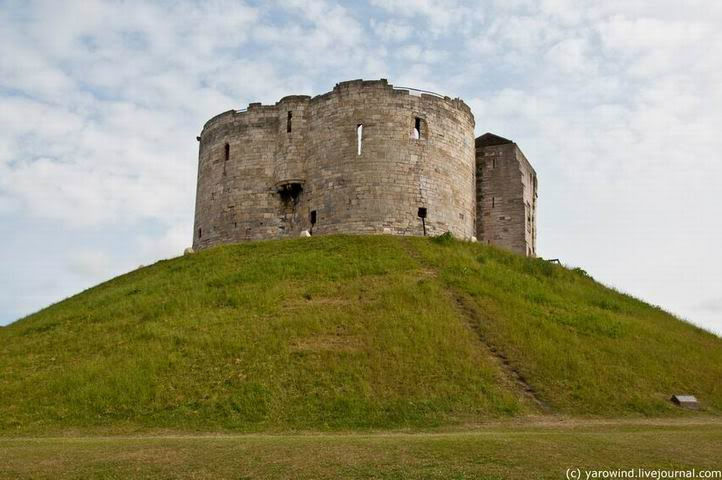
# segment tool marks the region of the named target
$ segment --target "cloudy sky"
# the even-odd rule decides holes
[[[516,141],[540,174],[539,254],[582,267],[600,281],[661,306],[694,323],[722,334],[722,219],[720,195],[722,179],[722,1],[561,0],[492,0],[476,3],[451,0],[287,1],[201,1],[193,2],[0,0],[0,287],[0,326],[120,273],[182,252],[191,243],[197,155],[196,135],[210,116],[257,101],[271,104],[287,94],[321,94],[341,80],[387,78],[395,85],[416,87],[463,98],[474,110],[478,134],[491,131]]]

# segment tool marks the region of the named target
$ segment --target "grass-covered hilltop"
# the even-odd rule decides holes
[[[665,416],[688,414],[668,401],[673,393],[695,394],[706,414],[718,415],[722,410],[722,340],[643,302],[600,285],[587,275],[536,259],[528,259],[482,245],[441,238],[330,236],[224,246],[157,263],[114,279],[0,329],[0,432],[10,434],[96,428],[114,431],[156,429],[259,431],[390,429],[455,425],[523,415]]]

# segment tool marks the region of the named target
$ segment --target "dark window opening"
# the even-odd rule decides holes
[[[289,134],[292,130],[292,111],[288,111],[287,118],[287,132],[289,132]]]
[[[415,120],[415,124],[413,134],[413,138],[416,139],[421,139],[422,137],[422,120],[420,117],[416,117]]]
[[[495,206],[495,197],[492,197],[492,208],[496,207]]]
[[[198,230],[198,237],[199,239],[202,238],[202,230],[200,227]]]
[[[313,235],[313,229],[316,223],[317,219],[317,214],[316,210],[312,210],[310,213],[310,220],[311,226],[309,230],[309,234]]]
[[[494,156],[492,159],[492,168],[496,168],[496,159]]]
[[[427,216],[427,208],[425,207],[419,207],[418,210],[417,214],[420,219],[421,218],[423,235],[426,236],[426,231],[425,220]]]
[[[303,190],[303,187],[301,183],[293,182],[284,184],[278,187],[278,192],[284,204],[291,204],[295,206],[298,202],[300,196]]]

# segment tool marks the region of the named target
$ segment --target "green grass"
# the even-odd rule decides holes
[[[458,479],[564,479],[568,468],[578,468],[584,479],[587,472],[636,469],[675,471],[696,469],[719,472],[722,440],[721,423],[688,425],[671,423],[655,425],[601,424],[538,426],[501,426],[482,430],[434,434],[296,435],[225,435],[219,436],[107,437],[0,439],[0,479],[125,479],[162,479],[167,478],[228,479]]]
[[[524,378],[553,415],[659,416],[688,414],[668,403],[672,393],[692,393],[700,399],[707,415],[722,413],[722,340],[635,299],[604,287],[582,273],[475,244],[439,239],[335,236],[229,245],[166,261],[123,275],[0,329],[0,434],[9,435],[81,430],[112,433],[163,429],[252,432],[431,428],[541,413],[489,352],[489,346],[506,357],[510,366]]]

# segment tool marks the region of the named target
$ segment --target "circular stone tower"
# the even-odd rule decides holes
[[[345,233],[358,234],[437,235],[448,231],[458,237],[467,238],[475,235],[475,165],[474,118],[468,106],[462,100],[393,87],[384,79],[376,81],[354,80],[337,84],[331,92],[311,98],[307,96],[288,96],[273,105],[250,104],[246,110],[225,112],[209,120],[199,136],[200,147],[193,247],[197,249],[224,243],[297,236],[305,229],[315,234]]]

